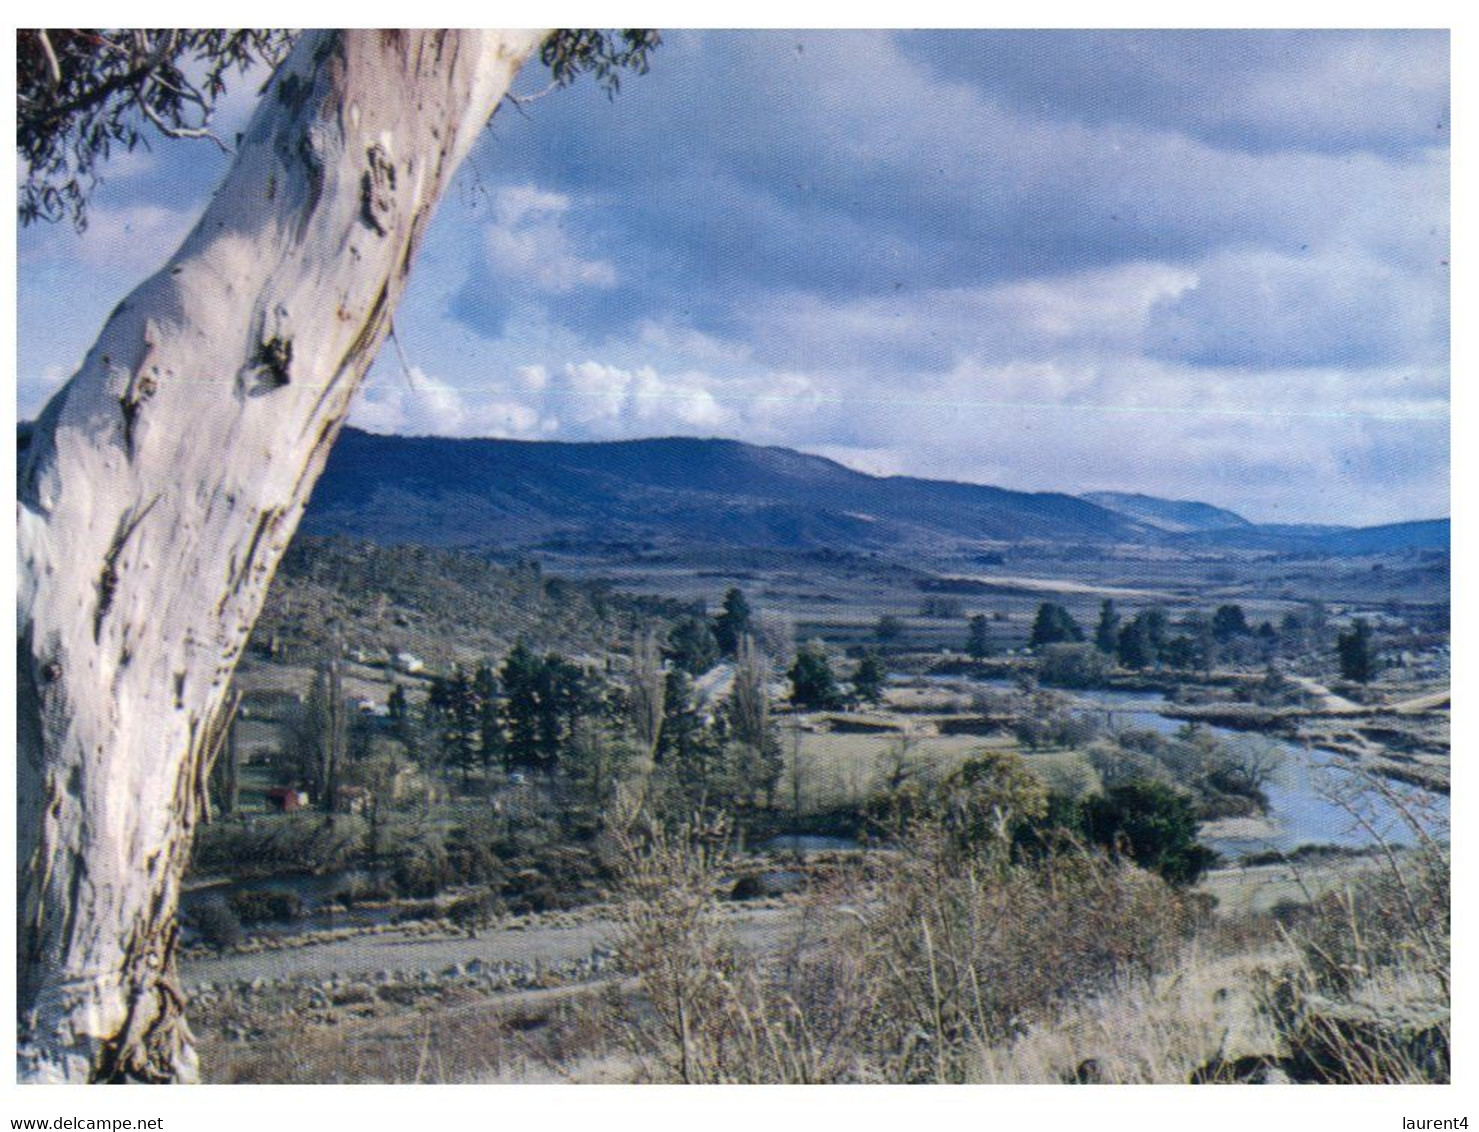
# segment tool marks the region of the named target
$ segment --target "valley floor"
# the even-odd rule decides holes
[[[1382,563],[1137,550],[1100,556],[1043,546],[933,564],[907,566],[871,555],[543,558],[577,583],[459,555],[308,542],[283,577],[238,680],[246,704],[235,737],[242,764],[233,816],[206,830],[197,846],[198,890],[244,913],[216,950],[195,942],[180,967],[206,1079],[217,1082],[382,1082],[772,1080],[948,1080],[1044,1083],[1447,1079],[1447,944],[1423,918],[1447,902],[1448,722],[1446,567],[1400,555]],[[772,707],[777,769],[763,798],[766,819],[740,837],[751,854],[699,879],[677,868],[646,891],[649,955],[633,954],[632,879],[606,839],[573,840],[560,820],[581,783],[436,762],[446,724],[428,708],[450,674],[494,663],[526,636],[537,652],[561,651],[626,692],[639,632],[668,631],[730,584],[750,592],[774,663],[758,685]],[[972,762],[1011,768],[1074,805],[1143,776],[1195,797],[1194,835],[1237,865],[1207,872],[1192,893],[1102,855],[1056,864],[1014,877],[982,865],[909,873],[903,839],[866,850],[872,803],[930,797]],[[1234,601],[1250,620],[1219,662],[1125,666],[1080,643],[1053,659],[1099,662],[1089,680],[1046,680],[1050,651],[1027,648],[1048,596],[1089,629],[1114,597],[1126,622],[1162,605],[1179,633]],[[356,789],[360,809],[275,812],[273,788],[300,747],[330,623],[343,625],[342,694],[353,704],[368,766],[395,770]],[[1338,681],[1332,629],[1300,629],[1314,598],[1339,600],[1332,617],[1378,617],[1395,664],[1367,687]],[[815,639],[846,680],[880,646],[888,674],[868,702],[806,704],[782,679],[789,656]],[[674,1056],[676,1026],[650,961],[684,985],[722,1019],[702,1073]],[[908,1013],[936,978],[928,917],[959,938],[960,1021]],[[680,690],[696,721],[716,716],[733,692],[737,662],[712,663]],[[713,951],[693,951],[683,929],[663,936],[663,902],[713,928]],[[1017,1005],[982,1007],[980,983],[998,976],[1023,982]],[[1395,860],[1411,857],[1434,897],[1416,913]],[[1373,939],[1366,919],[1396,908],[1409,932]],[[720,1047],[758,1034],[774,1047],[745,1064]],[[832,1003],[848,996],[869,1033],[856,1038]],[[1383,982],[1346,978],[1351,957],[1387,971]],[[1060,962],[1082,964],[1076,980],[1038,976]],[[502,856],[486,868],[467,849],[496,843]],[[790,980],[810,962],[812,983],[793,1001]],[[448,867],[426,878],[407,868],[425,859]],[[984,636],[971,661],[962,650],[968,628]],[[813,1049],[805,1031],[815,1022],[832,1036]]]

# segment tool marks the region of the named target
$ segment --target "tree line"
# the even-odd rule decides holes
[[[1296,657],[1330,650],[1331,621],[1323,604],[1317,601],[1285,613],[1276,626],[1270,619],[1253,626],[1241,605],[1225,602],[1210,612],[1194,609],[1174,621],[1165,609],[1156,605],[1125,618],[1111,599],[1103,599],[1091,641],[1093,650],[1124,668],[1136,671],[1159,667],[1207,671],[1221,663],[1248,664],[1267,663],[1278,657]],[[1380,667],[1370,623],[1359,618],[1336,638],[1334,651],[1344,679],[1368,683]],[[1089,636],[1062,604],[1046,601],[1039,606],[1029,638],[1029,647],[1041,651],[1053,646],[1084,644]],[[974,656],[985,655],[985,618],[972,618],[966,650]]]

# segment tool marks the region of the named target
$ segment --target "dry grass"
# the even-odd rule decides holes
[[[1336,857],[1322,862],[1316,867],[1277,863],[1220,868],[1206,874],[1197,889],[1215,898],[1220,912],[1227,917],[1266,914],[1277,908],[1307,903],[1333,890],[1343,888],[1380,866],[1371,857]]]
[[[1396,856],[1317,899],[1286,933],[1297,957],[1287,970],[1269,974],[1259,985],[1260,1005],[1276,1025],[1298,1073],[1305,1079],[1334,1083],[1447,1083],[1450,1078],[1450,896],[1448,848],[1428,843],[1413,853]]]
[[[689,828],[672,833],[655,830],[629,849],[624,872],[629,896],[619,956],[636,982],[643,1008],[629,1015],[627,1029],[649,1080],[773,1082],[879,1081],[938,1082],[970,1080],[984,1050],[1013,1036],[1060,1005],[1126,978],[1151,976],[1173,960],[1195,921],[1195,906],[1151,874],[1079,852],[1025,866],[961,856],[943,830],[921,825],[889,860],[838,875],[829,887],[811,894],[795,939],[764,958],[735,950],[719,928],[714,897],[722,866],[714,838]]]
[[[1278,1036],[1271,1022],[1260,1011],[1252,988],[1259,971],[1286,964],[1293,956],[1287,948],[1217,958],[1195,949],[1170,973],[1124,979],[1102,995],[1069,1006],[1033,1026],[1016,1042],[985,1050],[973,1079],[985,1083],[1070,1083],[1090,1075],[1105,1083],[1187,1083],[1196,1071],[1215,1062],[1267,1055],[1278,1048]]]
[[[332,1026],[291,1014],[271,1020],[256,1019],[262,1028],[248,1042],[224,1041],[208,1030],[200,1035],[201,1060],[212,1083],[446,1083],[500,1081],[590,1081],[632,1078],[633,1066],[611,1040],[611,988],[588,986],[494,996],[472,995],[408,1008],[376,1006],[373,994],[365,1006],[341,1010]]]
[[[856,1048],[820,1038],[815,1028],[826,1003],[833,1036],[851,1027],[835,1015],[837,1005],[860,1001],[834,983],[820,996],[816,979],[787,980],[784,960],[777,966],[736,948],[722,928],[716,894],[725,870],[725,830],[689,825],[672,831],[651,827],[625,840],[622,874],[627,894],[617,952],[620,964],[636,983],[636,997],[622,1004],[612,1021],[644,1081],[693,1083],[818,1083],[856,1079]],[[798,945],[789,951],[793,962],[803,949]]]
[[[1095,992],[1121,978],[1148,977],[1173,961],[1194,927],[1196,908],[1154,875],[1089,854],[1073,852],[1029,865],[969,861],[942,850],[930,831],[916,831],[902,863],[881,886],[875,905],[857,918],[856,946],[871,960],[875,984],[869,992],[884,1022],[882,1035],[889,1078],[938,1082],[970,1080],[983,1050],[1010,1040],[1066,1002]]]

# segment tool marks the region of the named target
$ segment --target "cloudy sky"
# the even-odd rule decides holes
[[[646,76],[628,78],[614,102],[586,83],[500,112],[460,174],[428,237],[395,324],[414,378],[387,349],[364,389],[354,423],[376,431],[580,440],[669,435],[722,436],[819,452],[867,472],[927,475],[1037,490],[1131,490],[1218,503],[1264,521],[1377,522],[1448,514],[1448,37],[1442,32],[957,32],[942,33],[670,33]],[[23,230],[19,248],[19,412],[28,417],[75,367],[111,306],[175,247],[225,166],[205,143],[172,142],[112,162],[85,235],[50,225]],[[226,130],[251,111],[245,89],[226,110]]]

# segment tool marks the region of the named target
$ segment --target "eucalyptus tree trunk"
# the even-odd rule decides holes
[[[19,1077],[33,1081],[190,1080],[197,1072],[175,968],[178,894],[194,825],[206,806],[207,758],[232,672],[356,389],[385,335],[421,236],[452,173],[544,32],[511,32],[321,32],[304,35],[266,88],[228,177],[175,257],[116,308],[81,368],[42,413],[18,478],[18,969]]]

